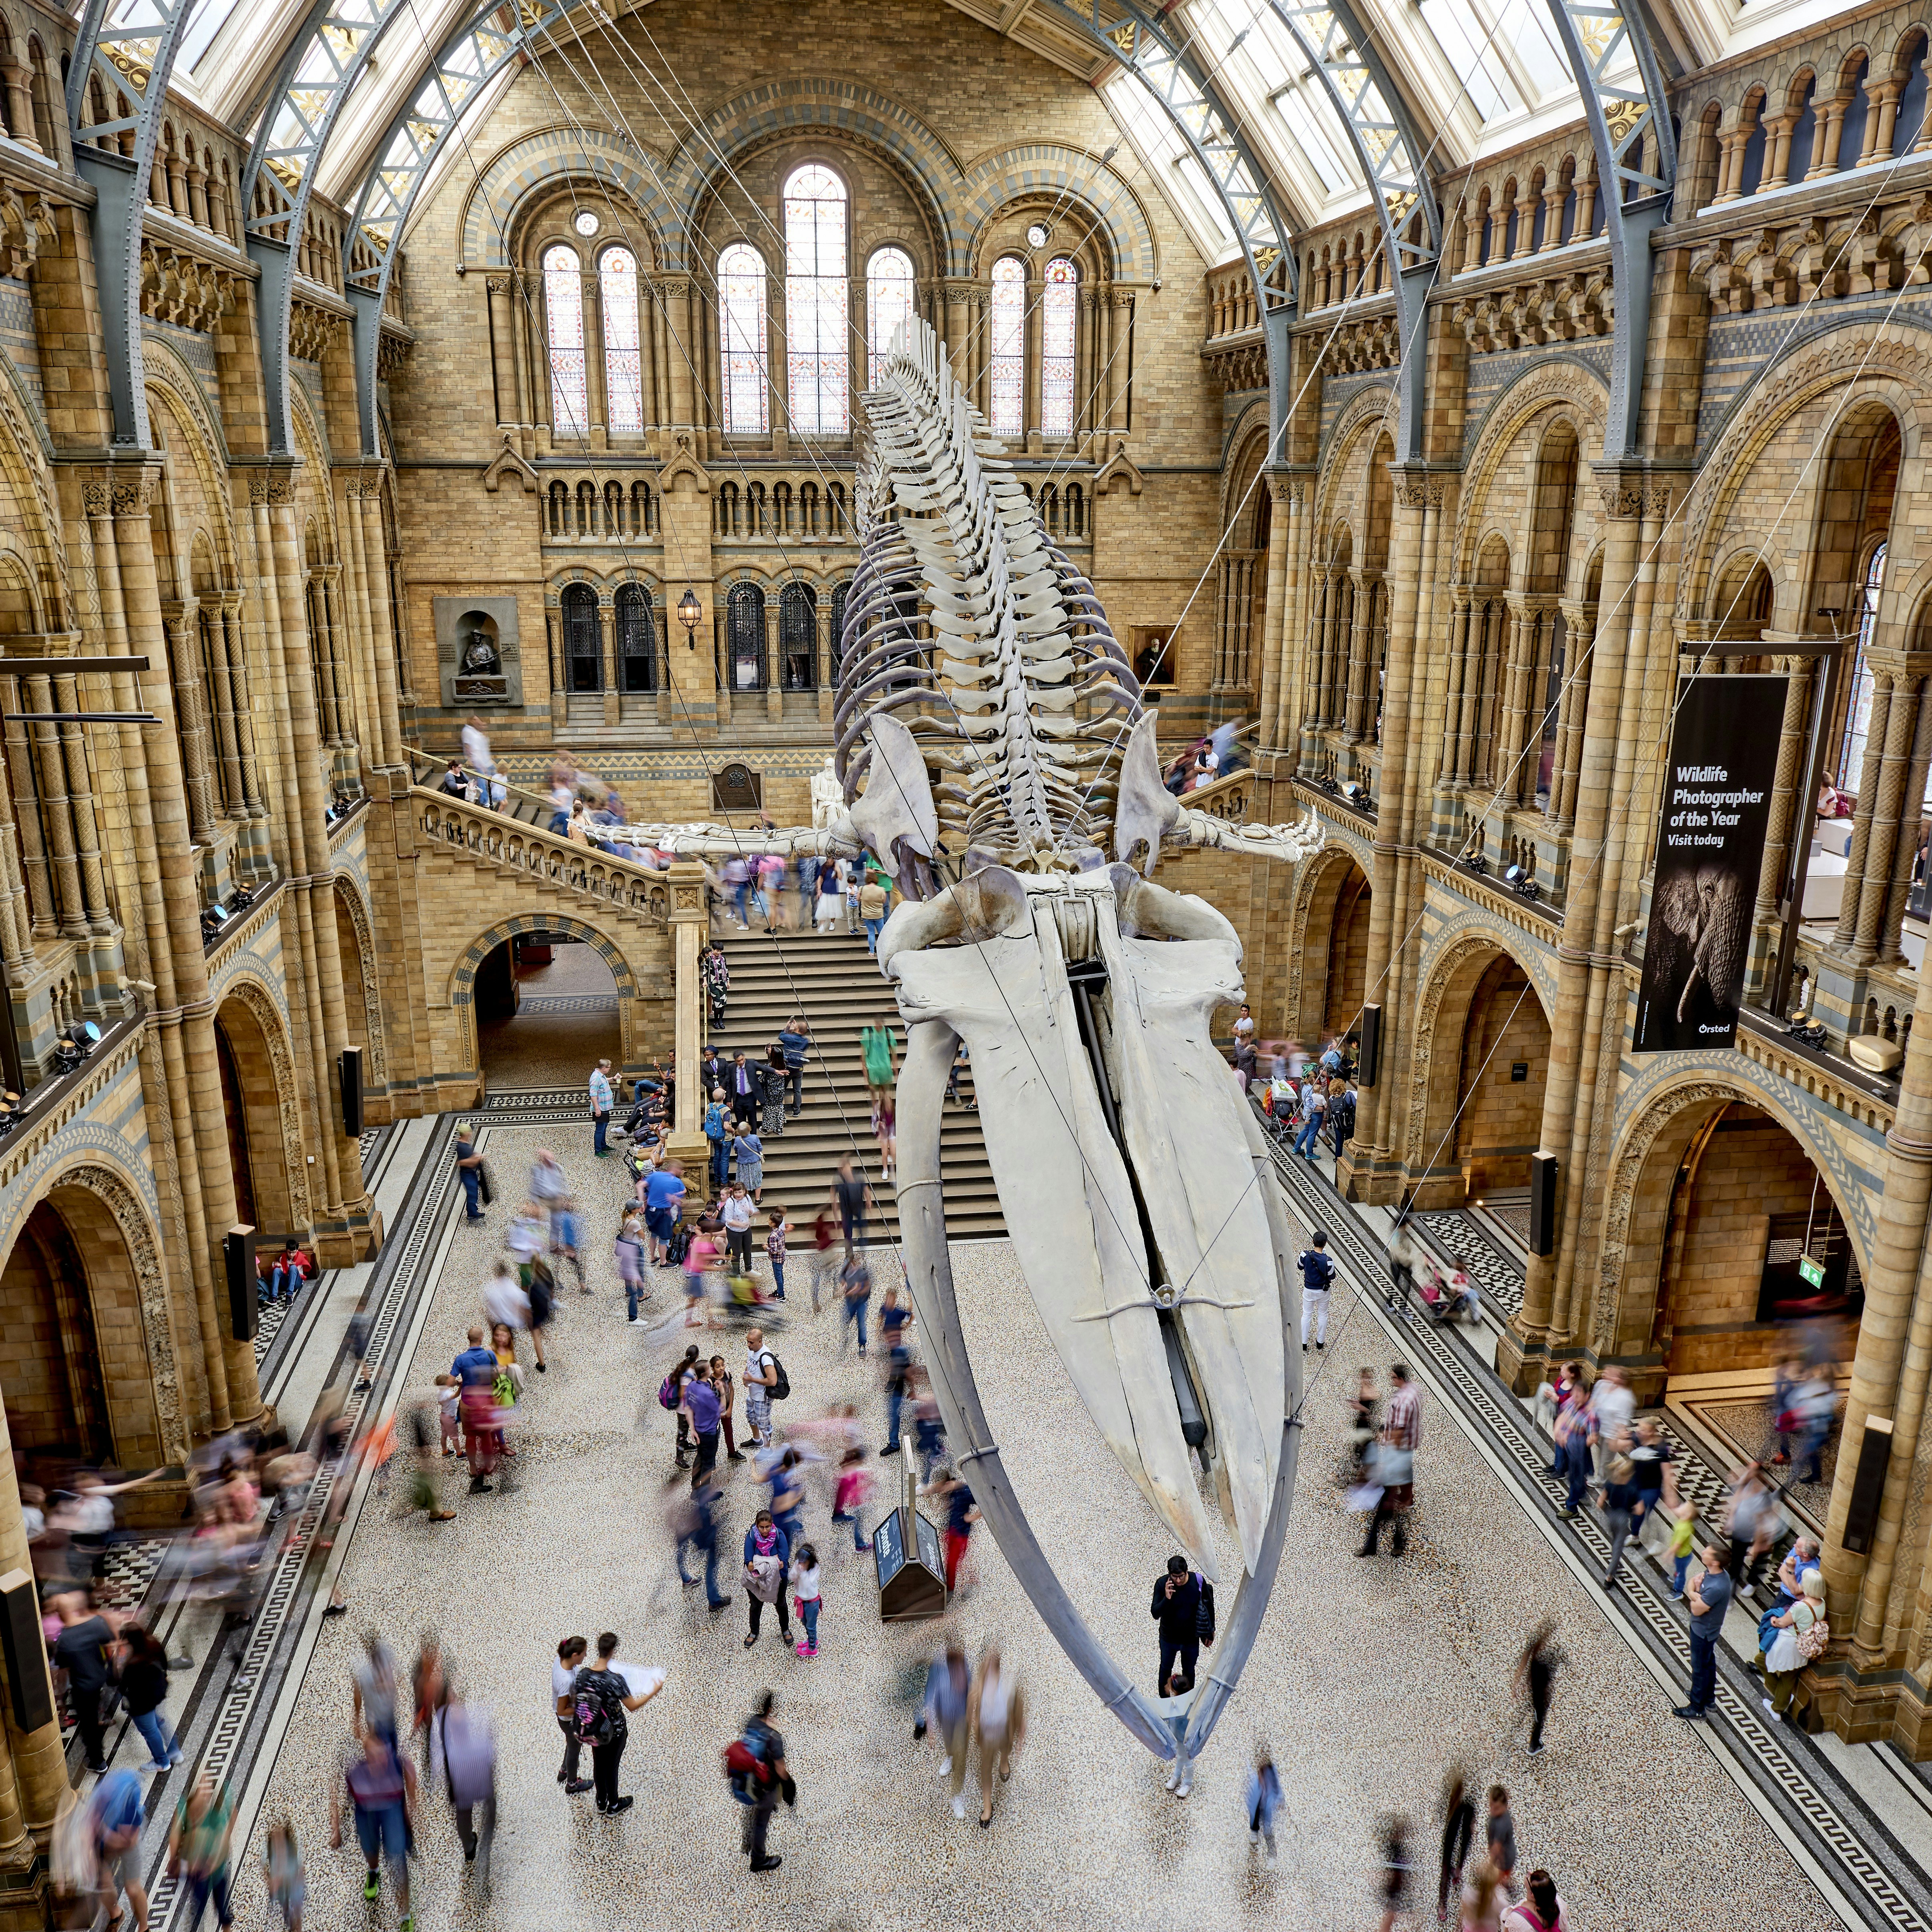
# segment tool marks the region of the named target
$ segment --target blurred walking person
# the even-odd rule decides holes
[[[1258,1745],[1256,1761],[1246,1779],[1244,1802],[1250,1849],[1264,1846],[1264,1868],[1271,1871],[1276,1869],[1277,1852],[1275,1824],[1283,1802],[1281,1781],[1268,1745]]]
[[[120,1676],[121,1688],[130,1718],[150,1750],[150,1761],[141,1768],[160,1774],[182,1762],[182,1754],[160,1708],[166,1696],[168,1662],[166,1649],[138,1620],[131,1620],[122,1627],[122,1638],[127,1648]]]
[[[195,1932],[212,1898],[220,1932],[230,1932],[234,1922],[230,1900],[232,1814],[226,1791],[218,1790],[212,1772],[204,1772],[182,1800],[171,1826],[169,1837],[169,1874],[181,1881],[188,1900],[185,1915],[176,1921],[188,1932]],[[405,1895],[403,1932],[412,1932]]]
[[[382,1864],[386,1860],[401,1916],[398,1932],[414,1932],[406,1856],[417,1785],[414,1768],[407,1760],[399,1758],[380,1734],[372,1728],[364,1734],[363,1754],[349,1762],[343,1782],[350,1801],[356,1835],[368,1868],[362,1894],[372,1904],[380,1898]],[[331,1790],[330,1845],[339,1850],[343,1844],[343,1786]]]
[[[286,1814],[268,1831],[263,1859],[265,1890],[268,1905],[280,1914],[285,1932],[302,1932],[306,1893],[305,1874],[291,1820]]]
[[[1533,1721],[1528,1748],[1530,1755],[1539,1754],[1545,1748],[1543,1734],[1549,1712],[1553,1676],[1568,1659],[1555,1640],[1556,1627],[1553,1618],[1546,1618],[1534,1628],[1519,1658],[1515,1672],[1516,1688],[1528,1702]]]
[[[956,1639],[949,1640],[944,1654],[931,1665],[920,1717],[914,1726],[915,1739],[924,1737],[929,1726],[938,1730],[944,1750],[939,1775],[950,1780],[953,1814],[962,1820],[966,1814],[963,1789],[966,1772],[971,1688],[970,1671],[964,1648]]]
[[[1529,1874],[1526,1899],[1503,1915],[1501,1932],[1570,1932],[1564,1906],[1550,1874],[1540,1868]]]
[[[1440,1841],[1437,1916],[1439,1923],[1447,1923],[1452,1898],[1460,1901],[1464,1871],[1472,1840],[1476,1808],[1463,1768],[1453,1765],[1445,1774],[1442,1795],[1442,1826]]]
[[[1392,1932],[1397,1918],[1406,1913],[1413,1871],[1408,1852],[1407,1820],[1399,1815],[1392,1815],[1384,1820],[1383,1832],[1383,1855],[1380,1898],[1383,1910],[1379,1932]]]
[[[998,1783],[1005,1783],[1010,1776],[1012,1753],[1024,1741],[1025,1714],[1024,1694],[1016,1678],[1004,1668],[998,1648],[989,1644],[982,1652],[979,1674],[969,1697],[969,1723],[978,1746],[978,1778],[982,1802],[979,1822],[982,1829],[991,1826]]]
[[[430,1732],[431,1774],[448,1791],[466,1862],[474,1864],[481,1879],[487,1884],[496,1817],[496,1745],[488,1712],[465,1703],[453,1688],[433,1722]]]
[[[753,1874],[777,1869],[783,1859],[767,1852],[769,1822],[782,1796],[788,1804],[795,1802],[795,1790],[786,1761],[784,1740],[770,1720],[776,1700],[770,1690],[763,1692],[754,1711],[725,1756],[726,1769],[732,1780],[734,1794],[746,1808],[741,1831],[741,1851],[748,1857]]]
[[[1420,1397],[1406,1365],[1398,1363],[1390,1367],[1392,1389],[1384,1414],[1380,1441],[1372,1462],[1383,1491],[1358,1556],[1366,1558],[1378,1556],[1382,1523],[1392,1523],[1390,1555],[1398,1559],[1406,1550],[1408,1516],[1414,1503],[1414,1460],[1419,1446]]]

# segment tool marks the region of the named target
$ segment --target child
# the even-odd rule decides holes
[[[287,1932],[301,1932],[305,1897],[305,1876],[291,1820],[286,1816],[271,1827],[268,1834],[265,1858],[265,1875],[268,1903],[280,1908]]]
[[[614,1258],[620,1280],[626,1292],[628,1325],[642,1325],[638,1304],[646,1292],[643,1286],[645,1234],[641,1215],[634,1210],[626,1213],[622,1226],[614,1242]]]
[[[862,1447],[849,1448],[841,1459],[841,1469],[837,1482],[832,1520],[835,1524],[850,1522],[855,1553],[866,1553],[872,1548],[870,1541],[863,1538],[862,1511],[873,1484],[872,1474],[862,1466],[866,1453]]]
[[[1489,1789],[1486,1836],[1489,1861],[1496,1874],[1499,1886],[1511,1898],[1514,1898],[1514,1871],[1516,1859],[1515,1833],[1506,1789],[1496,1784]]]
[[[1691,1558],[1694,1536],[1694,1505],[1687,1499],[1676,1504],[1668,1552],[1672,1564],[1672,1600],[1683,1600],[1686,1571]]]
[[[800,1658],[814,1658],[818,1655],[816,1632],[820,1606],[820,1580],[818,1559],[814,1547],[808,1543],[800,1544],[790,1562],[788,1574],[796,1592],[796,1609],[804,1625],[804,1638],[795,1646]]]
[[[736,1449],[734,1430],[734,1384],[722,1355],[711,1358],[712,1382],[719,1399],[721,1423],[729,1460],[744,1460],[745,1455]]]
[[[446,1456],[456,1456],[460,1453],[458,1421],[460,1388],[458,1378],[453,1374],[439,1375],[434,1380],[440,1390],[440,1432],[442,1453]]]
[[[764,1242],[774,1282],[772,1299],[784,1299],[784,1276],[786,1238],[790,1229],[782,1207],[774,1206],[768,1210],[769,1226]]]
[[[705,1274],[717,1259],[719,1250],[713,1234],[704,1230],[701,1223],[699,1232],[694,1236],[686,1252],[684,1263],[686,1304],[685,1326],[699,1325],[698,1310],[705,1301]]]

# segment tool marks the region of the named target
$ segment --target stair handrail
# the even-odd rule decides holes
[[[453,761],[479,788],[501,796],[501,803],[490,799],[469,800],[481,809],[493,810],[548,831],[557,808],[548,797],[509,782],[500,771],[487,776],[477,772],[460,759],[431,754],[417,746],[405,744],[404,748],[410,760],[412,784],[446,797],[453,796],[441,791],[440,782]]]

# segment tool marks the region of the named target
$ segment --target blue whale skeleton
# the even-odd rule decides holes
[[[1207,847],[1298,864],[1321,849],[1318,826],[1240,826],[1184,805],[1162,786],[1151,716],[1090,584],[1051,542],[994,439],[954,381],[944,346],[922,322],[901,330],[880,386],[864,395],[858,491],[862,558],[848,600],[834,725],[847,808],[828,828],[760,832],[762,849],[876,856],[904,894],[878,945],[909,1038],[898,1091],[898,1201],[907,1270],[953,1459],[1028,1596],[1080,1674],[1138,1739],[1184,1774],[1233,1694],[1271,1592],[1293,1492],[1300,1383],[1292,1248],[1260,1129],[1209,1036],[1213,1011],[1241,998],[1240,946],[1229,922],[1203,900],[1151,883],[1160,851]],[[1238,1543],[1244,1574],[1183,1728],[1130,1682],[1091,1632],[1030,1526],[980,1400],[953,1289],[939,1166],[946,1074],[961,1038],[968,1044],[983,1131],[1010,1235],[1054,1348],[1108,1445],[1202,1573],[1218,1582],[1220,1569],[1195,1455]],[[697,856],[739,850],[742,838],[725,826],[652,827],[658,842]]]

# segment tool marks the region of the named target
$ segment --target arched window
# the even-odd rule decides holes
[[[596,593],[586,585],[574,584],[565,587],[561,599],[566,691],[575,692],[596,692],[602,689],[602,662],[600,629]]]
[[[638,284],[635,257],[626,248],[611,248],[600,260],[600,276],[605,370],[607,419],[608,429],[614,434],[640,434],[644,429]]]
[[[560,245],[547,250],[542,260],[550,373],[552,428],[555,434],[583,436],[587,429],[588,416],[583,290],[578,256],[572,249]]]
[[[1024,338],[1025,268],[1018,258],[1009,256],[997,261],[992,271],[991,305],[991,427],[996,435],[1015,437],[1022,434],[1024,393]]]
[[[845,189],[829,169],[814,164],[796,170],[784,185],[783,207],[786,248],[786,324],[791,428],[808,435],[843,435],[848,431],[849,374]]]
[[[1838,784],[1855,791],[1861,784],[1874,691],[1874,678],[1869,657],[1882,580],[1887,547],[1882,542],[1876,547],[1866,572],[1858,610],[1857,643],[1836,781]]]
[[[870,365],[868,384],[875,389],[883,386],[885,360],[890,354],[895,332],[902,324],[908,324],[913,316],[914,271],[909,256],[895,247],[878,249],[871,258],[867,273],[867,321]]]
[[[729,687],[734,692],[763,691],[766,686],[765,645],[765,600],[763,591],[755,585],[740,584],[730,590],[728,602],[727,642]]]
[[[1072,260],[1059,257],[1048,263],[1042,299],[1042,430],[1046,436],[1065,436],[1073,433],[1078,271]]]
[[[619,587],[615,597],[616,638],[621,690],[628,692],[650,692],[656,688],[656,627],[650,594],[646,587],[632,583]]]
[[[808,585],[795,583],[785,587],[781,596],[779,644],[781,658],[782,689],[789,691],[806,691],[815,688],[817,600],[814,591]]]
[[[727,434],[754,435],[766,434],[769,426],[765,267],[763,260],[749,245],[738,242],[722,251],[718,266],[718,300],[723,376],[724,430]]]

